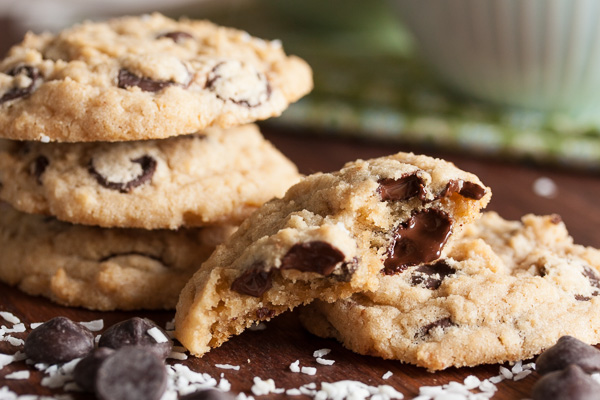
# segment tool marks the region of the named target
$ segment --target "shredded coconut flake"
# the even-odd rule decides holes
[[[512,379],[513,377],[513,375],[511,371],[506,368],[502,366],[500,366],[499,369],[500,374],[506,379]]]
[[[307,367],[305,366],[301,368],[301,372],[308,375],[315,375],[317,371],[318,370],[314,367]]]
[[[393,374],[391,371],[387,371],[382,377],[382,379],[386,380],[390,378]]]
[[[169,338],[166,337],[159,328],[155,327],[153,327],[146,332],[158,343],[165,343],[169,341]]]
[[[334,360],[324,359],[320,357],[318,357],[317,359],[316,357],[316,362],[323,365],[332,365],[336,362]]]
[[[10,336],[8,336],[2,339],[5,341],[6,341],[13,346],[20,346],[24,345],[24,340]]]
[[[0,311],[0,317],[1,317],[8,322],[12,323],[13,324],[17,324],[21,322],[19,318],[13,314],[9,312],[5,311]]]
[[[50,143],[50,137],[44,134],[40,134],[40,142],[45,143]]]
[[[323,349],[317,350],[313,352],[313,357],[318,358],[318,357],[322,357],[330,353],[332,349],[324,348]]]
[[[35,329],[43,324],[44,323],[39,322],[37,323],[31,323],[30,325],[31,329]]]
[[[514,376],[513,380],[516,381],[523,379],[532,373],[532,371],[530,370],[523,370],[514,375]]]
[[[29,379],[30,375],[30,371],[26,370],[21,370],[23,371],[16,371],[7,375],[4,377],[5,379],[20,380],[24,380]]]
[[[540,177],[534,181],[533,186],[533,192],[537,195],[541,197],[549,198],[553,198],[557,196],[558,192],[558,188],[555,182],[551,179],[547,177]]]
[[[248,328],[251,331],[262,331],[267,329],[267,325],[266,324],[262,322],[259,322],[253,325]]]
[[[215,364],[215,367],[222,369],[239,370],[240,370],[240,366],[239,365],[221,364]]]
[[[271,393],[282,393],[284,389],[277,389],[275,383],[273,379],[262,380],[262,379],[258,377],[254,377],[253,380],[254,383],[251,389],[252,393],[257,396],[270,394]]]
[[[79,322],[79,324],[94,332],[99,331],[104,328],[104,321],[101,319],[97,320],[96,320],[85,322]]]
[[[300,361],[298,360],[294,361],[296,362],[291,363],[289,367],[290,371],[296,373],[300,372],[300,368],[299,365]]]
[[[167,358],[179,360],[186,360],[188,359],[188,355],[187,354],[175,351],[171,351],[171,352]]]

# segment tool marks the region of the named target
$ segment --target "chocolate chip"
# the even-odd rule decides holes
[[[139,158],[130,160],[132,163],[136,163],[140,165],[142,169],[142,172],[132,180],[125,182],[115,182],[110,180],[110,178],[104,176],[95,168],[93,159],[89,161],[88,171],[97,181],[101,186],[114,190],[118,190],[122,193],[127,193],[139,186],[151,180],[155,172],[157,165],[156,160],[150,156],[146,155]]]
[[[539,379],[534,385],[532,389],[532,399],[535,400],[568,400],[598,400],[600,397],[600,384],[576,365],[569,365],[563,370],[551,372]]]
[[[144,77],[140,77],[132,73],[125,69],[120,69],[118,76],[118,87],[120,88],[139,87],[142,91],[151,92],[156,92],[160,91],[169,86],[175,85],[177,83],[170,81],[159,81],[153,80],[149,78]]]
[[[192,35],[186,32],[180,31],[175,31],[171,32],[167,32],[156,37],[158,38],[162,38],[164,37],[172,39],[175,43],[180,43],[188,39],[193,39]]]
[[[338,264],[343,261],[345,257],[342,252],[328,243],[323,241],[314,241],[310,242],[300,243],[291,247],[282,260],[281,270],[294,269],[304,272],[315,272],[325,276],[330,275]]]
[[[581,295],[577,294],[573,297],[578,301],[590,301],[591,299],[591,297]]]
[[[353,274],[355,273],[358,268],[358,260],[355,256],[352,260],[343,263],[340,268],[335,270],[333,277],[337,280],[341,282],[349,282],[352,278]]]
[[[123,321],[112,326],[103,333],[99,341],[98,346],[116,349],[126,346],[142,346],[164,359],[171,353],[172,345],[172,340],[159,343],[147,332],[153,328],[158,328],[163,335],[168,338],[167,334],[151,320],[145,318],[133,317],[133,318]]]
[[[591,373],[600,371],[600,350],[577,339],[571,336],[562,336],[555,345],[544,351],[536,360],[536,369],[538,373],[545,374],[557,370],[563,369],[570,364],[576,364],[586,372]]]
[[[409,266],[432,262],[439,258],[442,250],[450,234],[452,222],[449,216],[445,213],[441,211],[433,209],[428,209],[416,213],[407,221],[398,226],[393,233],[393,239],[387,253],[387,258],[384,262],[384,267],[383,272],[389,275],[401,272]]]
[[[422,284],[428,289],[434,290],[438,289],[446,277],[455,273],[456,271],[443,260],[442,260],[432,264],[427,264],[417,267],[412,273],[411,284],[415,286]]]
[[[417,196],[422,200],[425,200],[426,192],[423,180],[415,174],[405,176],[399,179],[382,179],[378,181],[379,185],[378,190],[383,201],[396,200],[406,200],[411,198]]]
[[[104,360],[115,352],[115,350],[107,347],[100,347],[89,354],[76,364],[73,373],[73,377],[78,386],[85,391],[89,392],[93,392],[95,388],[95,382],[97,371]]]
[[[256,315],[259,320],[269,319],[274,317],[276,313],[275,310],[272,310],[266,307],[261,307],[263,308],[259,308],[256,312]]]
[[[558,214],[552,214],[550,220],[550,222],[554,224],[558,224],[562,222],[562,217]]]
[[[32,82],[26,87],[14,87],[8,90],[0,99],[0,104],[1,104],[7,101],[23,97],[33,92],[38,82],[42,77],[39,71],[36,67],[23,65],[11,69],[5,74],[15,77],[22,74],[27,76]]]
[[[231,289],[239,293],[249,295],[255,297],[259,297],[273,286],[271,277],[272,271],[265,271],[263,265],[259,263],[255,263],[239,277],[234,280],[231,286]]]
[[[34,329],[25,340],[24,350],[27,357],[36,362],[40,362],[52,364],[67,362],[76,358],[82,357],[86,355],[94,349],[94,335],[86,328],[80,324],[72,321],[65,317],[55,317]]]
[[[251,64],[243,64],[238,61],[225,61],[217,64],[208,75],[205,85],[205,88],[215,93],[218,98],[223,101],[230,101],[236,104],[250,108],[257,107],[268,101],[272,93],[272,89],[265,75],[259,72]]]
[[[35,177],[38,184],[41,184],[41,176],[45,171],[49,164],[49,160],[45,156],[41,155],[34,160],[30,166],[30,171],[31,175]]]
[[[478,200],[482,198],[486,193],[486,189],[477,184],[469,181],[465,181],[458,179],[460,180],[450,180],[442,192],[439,197],[446,197],[452,195],[453,193],[457,193],[466,198]]]
[[[445,317],[435,321],[431,323],[420,328],[416,335],[415,333],[415,338],[423,338],[430,335],[431,331],[436,328],[444,329],[452,326],[456,326],[449,317]]]
[[[202,390],[191,393],[186,395],[179,398],[179,400],[232,400],[235,398],[231,394],[217,390],[213,389],[208,389],[206,390]]]
[[[167,383],[167,373],[163,362],[156,354],[147,351],[147,347],[129,346],[120,349],[105,359],[97,370],[95,385],[96,397],[101,400],[159,400],[165,391]]]
[[[595,270],[590,267],[584,264],[583,269],[583,273],[582,271],[583,276],[587,278],[591,286],[597,289],[600,289],[600,276]],[[596,296],[600,294],[598,290],[594,291],[593,295]]]

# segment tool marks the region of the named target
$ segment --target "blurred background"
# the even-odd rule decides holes
[[[596,112],[600,91],[600,37],[600,2],[593,0],[491,0],[487,1],[401,0],[288,1],[278,0],[172,0],[168,1],[142,0],[0,0],[0,28],[4,45],[18,41],[26,30],[56,30],[84,19],[102,19],[118,15],[159,11],[171,17],[207,18],[221,24],[242,29],[257,37],[281,40],[287,53],[298,55],[307,60],[314,70],[315,88],[311,94],[292,106],[279,118],[265,123],[298,135],[321,135],[351,137],[367,140],[398,142],[465,153],[592,171],[600,171],[600,112]]]

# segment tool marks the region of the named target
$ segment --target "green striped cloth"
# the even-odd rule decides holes
[[[314,71],[315,87],[311,94],[292,106],[281,117],[268,121],[274,125],[286,127],[292,125],[295,132],[302,132],[301,126],[328,135],[350,136],[372,139],[422,144],[472,153],[495,155],[499,157],[530,160],[592,170],[600,169],[600,126],[582,122],[573,116],[505,108],[483,103],[457,95],[445,89],[419,60],[414,44],[400,23],[393,9],[393,1],[375,0],[354,0],[336,1],[306,0],[298,2],[275,0],[259,0],[199,15],[224,24],[239,27],[259,37],[282,39],[287,53],[300,55],[309,62]]]

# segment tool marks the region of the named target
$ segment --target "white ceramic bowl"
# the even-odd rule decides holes
[[[393,0],[407,26],[414,34],[423,57],[448,85],[470,95],[497,103],[549,111],[569,111],[574,113],[599,115],[600,105],[600,1],[596,0]]]

